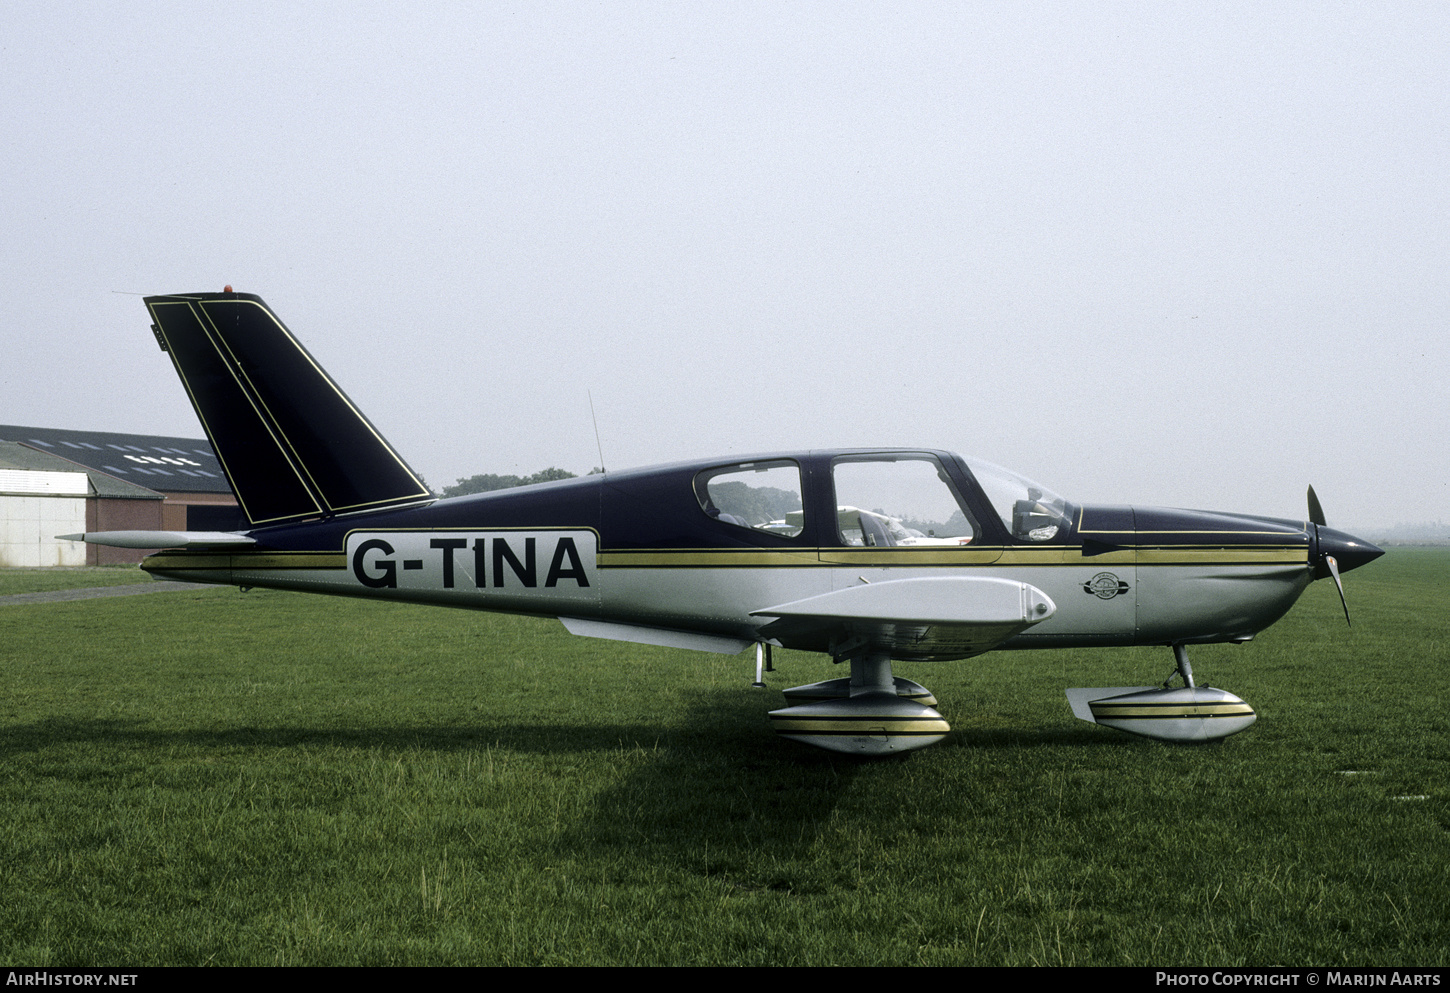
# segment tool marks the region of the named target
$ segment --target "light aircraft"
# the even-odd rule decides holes
[[[958,661],[992,650],[1147,645],[1171,646],[1176,665],[1163,686],[1068,689],[1073,712],[1089,721],[1168,741],[1204,740],[1236,733],[1256,720],[1252,708],[1232,693],[1195,684],[1186,645],[1247,641],[1283,616],[1313,579],[1338,576],[1383,554],[1373,545],[1329,527],[1311,487],[1308,521],[1174,509],[1075,504],[998,466],[931,449],[814,450],[706,460],[600,474],[451,499],[437,499],[259,296],[226,291],[147,297],[155,338],[170,357],[252,527],[244,532],[104,532],[66,537],[104,544],[161,549],[141,564],[153,576],[203,583],[272,588],[554,617],[576,635],[733,654],[756,645],[757,680],[773,646],[819,652],[849,666],[850,676],[784,690],[788,706],[769,715],[780,735],[840,752],[873,755],[915,749],[938,741],[950,730],[929,690],[892,673],[892,660]]]

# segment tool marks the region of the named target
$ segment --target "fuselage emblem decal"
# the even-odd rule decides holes
[[[1081,585],[1085,592],[1104,600],[1109,600],[1129,590],[1129,584],[1121,580],[1114,573],[1104,572],[1096,575]]]

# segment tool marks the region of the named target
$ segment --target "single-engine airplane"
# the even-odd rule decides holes
[[[107,532],[65,536],[103,544],[162,549],[141,563],[154,576],[194,582],[273,588],[555,617],[576,635],[733,654],[755,644],[758,671],[774,646],[820,652],[849,665],[850,676],[784,690],[789,706],[769,714],[780,735],[843,753],[884,754],[932,745],[950,730],[929,690],[892,673],[892,660],[959,660],[992,650],[1145,645],[1171,646],[1176,664],[1163,686],[1068,689],[1072,710],[1085,720],[1173,742],[1220,738],[1254,722],[1254,710],[1232,693],[1195,684],[1186,645],[1247,640],[1282,617],[1313,579],[1338,576],[1383,554],[1373,545],[1328,527],[1311,487],[1308,521],[1173,509],[1075,504],[996,465],[931,449],[818,450],[715,459],[600,474],[451,499],[437,499],[259,296],[226,291],[147,297],[156,340],[170,356],[252,528],[239,532]]]

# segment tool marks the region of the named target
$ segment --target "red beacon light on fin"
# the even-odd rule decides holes
[[[226,284],[223,291],[225,293],[230,293],[234,292],[233,288],[230,284]]]

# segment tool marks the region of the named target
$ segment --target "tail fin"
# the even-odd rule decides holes
[[[426,486],[260,298],[249,294],[227,292],[146,297],[159,344],[168,352],[244,512],[253,524],[277,523],[358,510],[386,508],[430,498]]]

